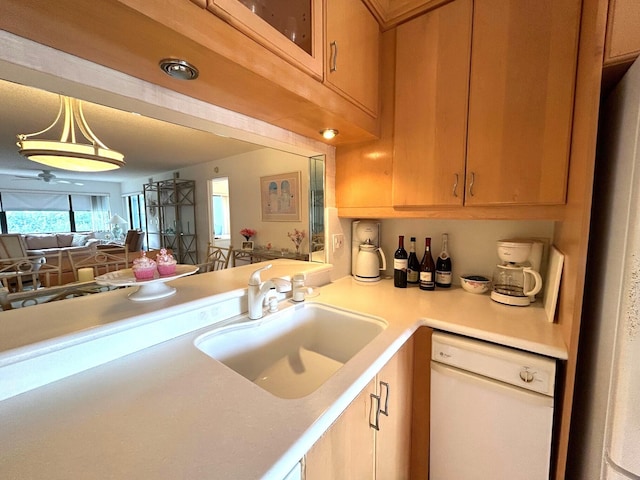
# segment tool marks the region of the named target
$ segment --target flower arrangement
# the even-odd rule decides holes
[[[304,230],[293,229],[295,230],[292,232],[288,232],[288,236],[295,245],[296,249],[296,252],[300,251],[299,250],[300,245],[305,237],[306,237],[306,234]]]
[[[240,232],[245,238],[248,242],[255,234],[256,236],[257,231],[253,229],[247,228],[243,228]]]

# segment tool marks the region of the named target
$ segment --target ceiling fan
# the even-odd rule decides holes
[[[33,180],[42,181],[46,183],[55,184],[72,184],[80,186],[84,185],[83,183],[75,181],[63,179],[60,179],[49,170],[42,170],[42,172],[34,176],[15,175],[14,177],[18,179],[27,180]]]

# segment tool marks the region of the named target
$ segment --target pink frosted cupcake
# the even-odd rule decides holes
[[[162,248],[159,253],[156,257],[157,269],[161,276],[173,275],[176,270],[176,266],[177,262],[172,255],[168,254],[166,249]]]
[[[153,279],[156,271],[156,262],[146,256],[146,252],[142,250],[142,256],[138,258],[134,259],[132,268],[134,275],[137,280],[146,280]]]

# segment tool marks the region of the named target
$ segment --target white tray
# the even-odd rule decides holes
[[[139,288],[127,296],[134,301],[144,301],[153,300],[170,296],[176,292],[176,288],[166,285],[166,283],[175,279],[195,273],[199,267],[192,265],[182,265],[178,264],[174,274],[166,276],[161,276],[156,272],[153,279],[145,280],[137,280],[135,277],[131,268],[110,272],[96,277],[95,281],[100,285],[123,287],[135,286]]]

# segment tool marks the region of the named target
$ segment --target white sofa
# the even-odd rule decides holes
[[[93,232],[70,232],[66,233],[29,234],[23,235],[27,250],[41,250],[62,249],[85,247],[96,245],[98,242]]]
[[[69,232],[65,233],[35,234],[27,234],[23,235],[24,240],[27,250],[28,256],[42,255],[46,255],[50,262],[58,252],[62,251],[61,262],[61,269],[62,273],[61,284],[72,282],[75,280],[73,272],[67,252],[85,251],[90,252],[95,251],[99,242],[95,237],[94,232]]]

